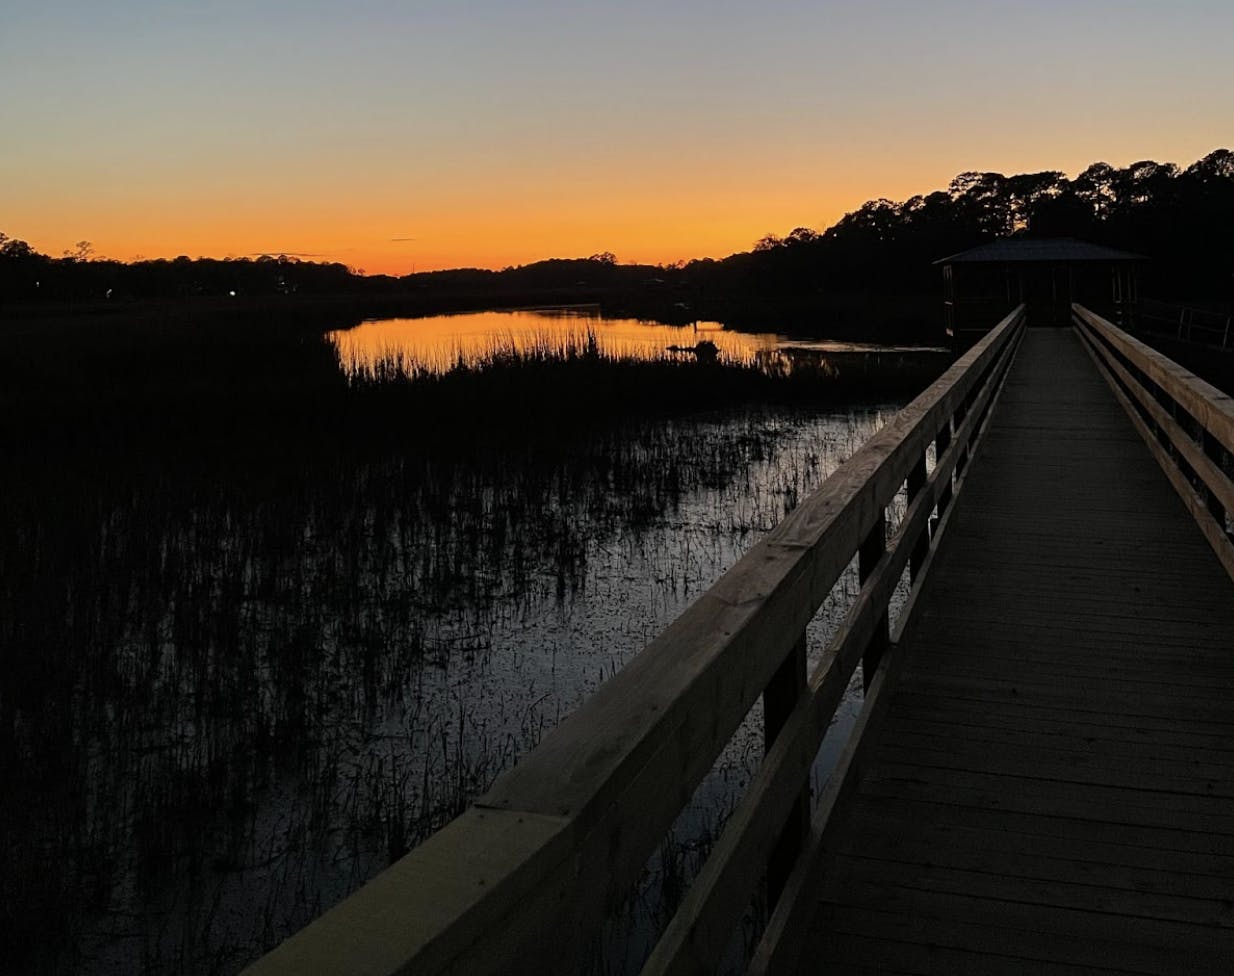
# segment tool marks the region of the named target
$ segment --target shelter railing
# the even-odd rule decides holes
[[[860,733],[873,719],[898,651],[889,628],[889,602],[907,568],[914,599],[1023,331],[1024,309],[1021,305],[892,420],[666,629],[453,822],[249,968],[254,976],[282,973],[338,974],[564,972],[576,971],[607,916],[622,900],[756,700],[762,695],[768,752],[643,970],[647,973],[713,972],[756,887],[767,880],[769,898],[803,883],[803,850],[817,846],[821,822],[854,777],[860,758]],[[858,664],[865,661],[866,703],[810,822],[809,774],[824,735]],[[807,675],[805,628],[855,558],[861,590],[812,674]],[[756,968],[775,956],[789,900],[781,896],[755,959]],[[903,488],[908,507],[889,537],[886,513]]]
[[[1132,323],[1136,331],[1161,335],[1223,350],[1234,350],[1234,316],[1213,310],[1143,299],[1136,304],[1132,313]]]
[[[1234,399],[1079,304],[1072,306],[1073,320],[1082,339],[1133,422],[1232,578],[1234,567]]]

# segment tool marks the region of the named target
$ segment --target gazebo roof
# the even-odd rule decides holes
[[[1008,238],[996,240],[937,260],[933,264],[944,265],[963,263],[1013,263],[1126,262],[1147,260],[1144,256],[1098,245],[1072,238]]]

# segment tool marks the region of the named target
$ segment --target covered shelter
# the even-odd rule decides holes
[[[1143,256],[1071,238],[1016,238],[999,239],[935,261],[943,270],[945,326],[959,349],[968,348],[990,329],[1012,308],[1023,302],[1027,305],[1029,327],[1065,326],[1070,323],[1070,303],[1079,302],[1115,321],[1124,321],[1126,307],[1138,300],[1139,272]]]

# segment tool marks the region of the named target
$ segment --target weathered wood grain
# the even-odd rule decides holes
[[[544,888],[541,878],[552,874],[554,865],[574,860],[575,839],[565,818],[471,809],[419,847],[416,861],[401,860],[257,962],[249,971],[265,974],[348,973],[357,976],[379,976],[407,972],[497,973],[518,969],[474,952],[493,928],[508,928],[517,906],[546,901],[569,914],[568,893]],[[510,930],[510,942],[520,942],[516,928]],[[426,903],[424,890],[433,890],[434,898]]]

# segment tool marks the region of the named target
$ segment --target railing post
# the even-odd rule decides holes
[[[940,429],[935,438],[936,463],[941,460],[949,447],[951,442],[951,422],[949,418]],[[945,513],[951,502],[953,493],[952,478],[948,477],[945,484],[941,485],[937,506],[938,516],[940,520]]]
[[[909,562],[910,582],[915,582],[928,555],[930,539],[930,530],[928,524],[925,524],[921,533],[913,543]],[[907,476],[907,506],[911,506],[925,484],[927,479],[926,457],[923,452]]]
[[[1224,470],[1223,459],[1224,447],[1213,434],[1201,425],[1200,430],[1200,447],[1219,469]],[[1217,495],[1211,488],[1204,484],[1204,493],[1208,509],[1222,530],[1226,531],[1226,510]]]
[[[1172,443],[1169,438],[1168,432],[1164,423],[1153,419],[1151,423],[1151,428],[1158,441],[1170,459],[1174,460],[1177,454]],[[1177,403],[1162,390],[1158,389],[1153,394],[1159,403],[1168,414],[1170,418],[1177,422]]]
[[[876,521],[860,547],[858,557],[859,581],[864,584],[886,552],[886,521],[885,512],[880,512]],[[889,613],[885,610],[875,626],[874,632],[863,656],[863,687],[868,690],[880,660],[889,643],[890,632]]]
[[[1222,348],[1223,350],[1227,348],[1229,342],[1231,331],[1231,326],[1234,321],[1234,316],[1227,316],[1222,343]]]
[[[967,466],[969,459],[970,446],[967,440],[961,446],[955,470],[957,476],[963,473]],[[969,399],[967,395],[961,402],[954,416],[954,424],[957,429],[962,425],[967,416],[969,408]]]
[[[806,639],[803,633],[772,677],[763,694],[765,750],[770,749],[807,686],[807,664]],[[769,909],[774,906],[797,860],[809,829],[810,807],[808,785],[794,803],[778,841],[770,854],[767,869],[767,898]]]

